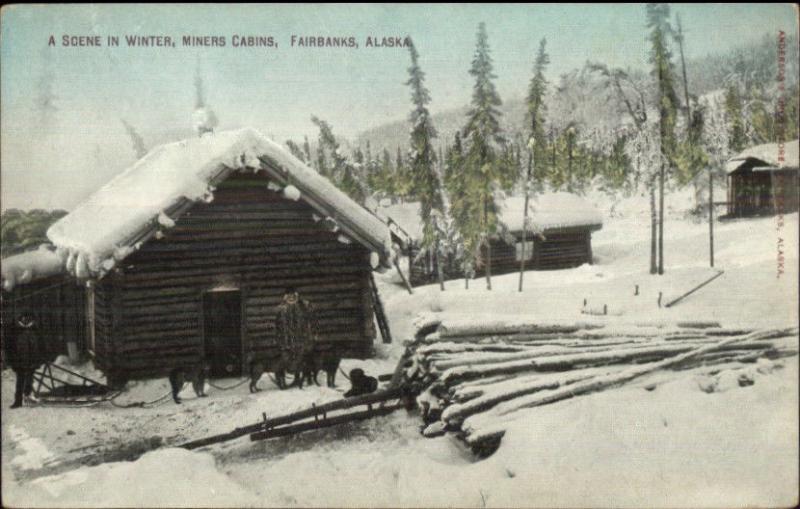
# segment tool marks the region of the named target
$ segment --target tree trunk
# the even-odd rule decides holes
[[[664,232],[664,188],[665,172],[664,163],[662,159],[659,174],[659,207],[658,230],[658,274],[663,276],[664,270],[664,256],[663,252]]]
[[[713,196],[713,173],[711,168],[709,168],[709,247],[710,263],[710,267],[714,268],[714,235],[713,222],[714,220],[713,215],[714,211],[713,209],[714,205]]]
[[[441,291],[445,290],[442,266],[440,246],[440,243],[437,232],[437,237],[435,245],[435,254],[437,275]]]
[[[483,203],[484,211],[484,223],[486,231],[486,276],[487,290],[492,290],[491,281],[491,240],[489,236],[488,217],[488,206],[485,198]]]
[[[681,23],[679,17],[677,21],[678,27],[678,38],[679,50],[681,61],[684,90],[684,94],[686,105],[686,115],[687,129],[691,124],[691,109],[688,88],[688,82],[684,54],[683,41],[684,41]]]
[[[655,194],[655,184],[653,181],[650,186],[651,235],[650,271],[651,274],[657,274],[657,218]]]
[[[533,163],[533,148],[530,149],[526,179],[524,183],[524,201],[523,224],[522,231],[521,254],[520,270],[518,290],[519,292],[523,292],[523,281],[525,268],[526,248],[526,236],[529,200],[529,192],[528,187],[531,178]]]
[[[568,138],[568,158],[567,181],[567,191],[572,193],[572,164],[573,160],[572,149],[572,143],[571,138]]]

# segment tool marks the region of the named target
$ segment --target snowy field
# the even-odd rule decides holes
[[[172,445],[261,420],[262,412],[272,416],[340,398],[348,383],[339,375],[336,389],[314,387],[280,392],[266,377],[259,382],[264,391],[251,396],[244,385],[226,392],[209,388],[209,398],[197,399],[187,388],[183,406],[168,402],[154,408],[116,408],[106,404],[89,408],[26,408],[8,412],[13,394],[13,374],[3,372],[2,483],[4,505],[20,507],[147,506],[373,506],[490,507],[527,506],[709,507],[790,506],[798,503],[798,356],[746,366],[754,385],[742,387],[724,373],[712,376],[702,369],[656,373],[621,387],[526,411],[511,424],[497,453],[479,462],[453,437],[423,438],[419,415],[402,413],[286,439],[251,442],[245,438],[192,452],[162,446],[132,461],[125,461],[159,444]],[[449,281],[444,293],[435,284],[408,294],[391,272],[377,278],[395,338],[395,345],[378,345],[379,357],[369,361],[345,360],[342,368],[363,367],[371,376],[391,372],[402,351],[401,340],[411,338],[418,314],[470,315],[478,321],[507,315],[580,320],[584,298],[589,307],[636,320],[716,319],[724,326],[796,326],[798,319],[798,214],[787,216],[781,227],[776,218],[716,222],[716,268],[726,271],[721,277],[672,308],[658,308],[658,294],[666,303],[716,273],[708,267],[708,225],[673,213],[665,224],[665,276],[648,275],[649,227],[646,214],[620,206],[593,237],[595,264],[568,270],[525,273],[525,292],[517,293],[518,273],[492,278],[493,292],[486,291],[484,281]],[[135,384],[119,403],[156,399],[168,391],[167,379]],[[784,250],[783,274],[778,277],[779,246]],[[231,386],[236,380],[222,380],[217,384]]]

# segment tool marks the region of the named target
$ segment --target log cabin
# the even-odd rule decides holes
[[[39,249],[10,256],[2,260],[2,292],[0,292],[0,308],[2,315],[2,336],[6,341],[15,321],[24,314],[33,318],[39,330],[46,339],[43,343],[47,349],[46,356],[53,359],[62,354],[68,355],[76,361],[86,344],[85,309],[85,287],[68,275],[62,262],[52,245],[41,245]]]
[[[591,233],[603,227],[600,213],[584,199],[571,193],[557,192],[544,194],[531,198],[529,205],[529,225],[526,233],[524,254],[526,263],[526,270],[547,270],[569,268],[592,262]],[[501,226],[498,233],[491,238],[492,274],[497,275],[519,271],[523,249],[522,243],[524,210],[524,197],[512,197],[505,200],[497,216]],[[409,280],[413,286],[429,284],[437,280],[435,253],[420,253],[420,241],[422,237],[422,228],[419,215],[419,203],[413,202],[385,207],[380,211],[380,215],[400,225],[412,240],[404,244],[404,253],[408,258]],[[464,278],[464,273],[457,261],[452,255],[441,263],[445,280]],[[475,277],[485,275],[485,267],[477,267]]]
[[[391,267],[392,246],[389,227],[324,178],[253,129],[205,134],[201,137],[160,146],[106,184],[48,230],[47,235],[65,272],[84,286],[85,349],[113,387],[129,380],[162,376],[174,368],[209,363],[212,377],[243,375],[249,358],[268,360],[279,352],[274,320],[286,288],[295,288],[314,308],[318,326],[317,350],[335,351],[341,357],[364,358],[373,354],[375,304],[378,298],[371,272]]]
[[[798,173],[799,169],[798,156],[800,140],[794,140],[779,146],[778,142],[755,146],[743,151],[727,161],[725,167],[727,175],[728,193],[728,206],[727,217],[745,217],[786,213],[798,210]]]

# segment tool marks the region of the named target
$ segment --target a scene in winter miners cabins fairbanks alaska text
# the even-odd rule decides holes
[[[16,5],[2,9],[2,505],[14,507],[776,507],[798,504],[798,30],[796,6],[788,4],[444,5],[141,5]]]

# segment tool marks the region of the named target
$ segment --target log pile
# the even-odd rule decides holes
[[[395,382],[415,388],[427,427],[424,432],[428,436],[436,436],[448,431],[457,432],[479,455],[491,454],[498,446],[508,423],[518,416],[521,410],[621,385],[638,377],[663,369],[682,370],[705,366],[712,370],[735,369],[763,357],[772,359],[796,353],[798,328],[758,330],[724,328],[713,322],[657,323],[627,323],[599,319],[580,323],[555,322],[518,322],[478,323],[454,320],[447,322],[429,321],[420,325],[415,342],[410,346],[395,376]]]

